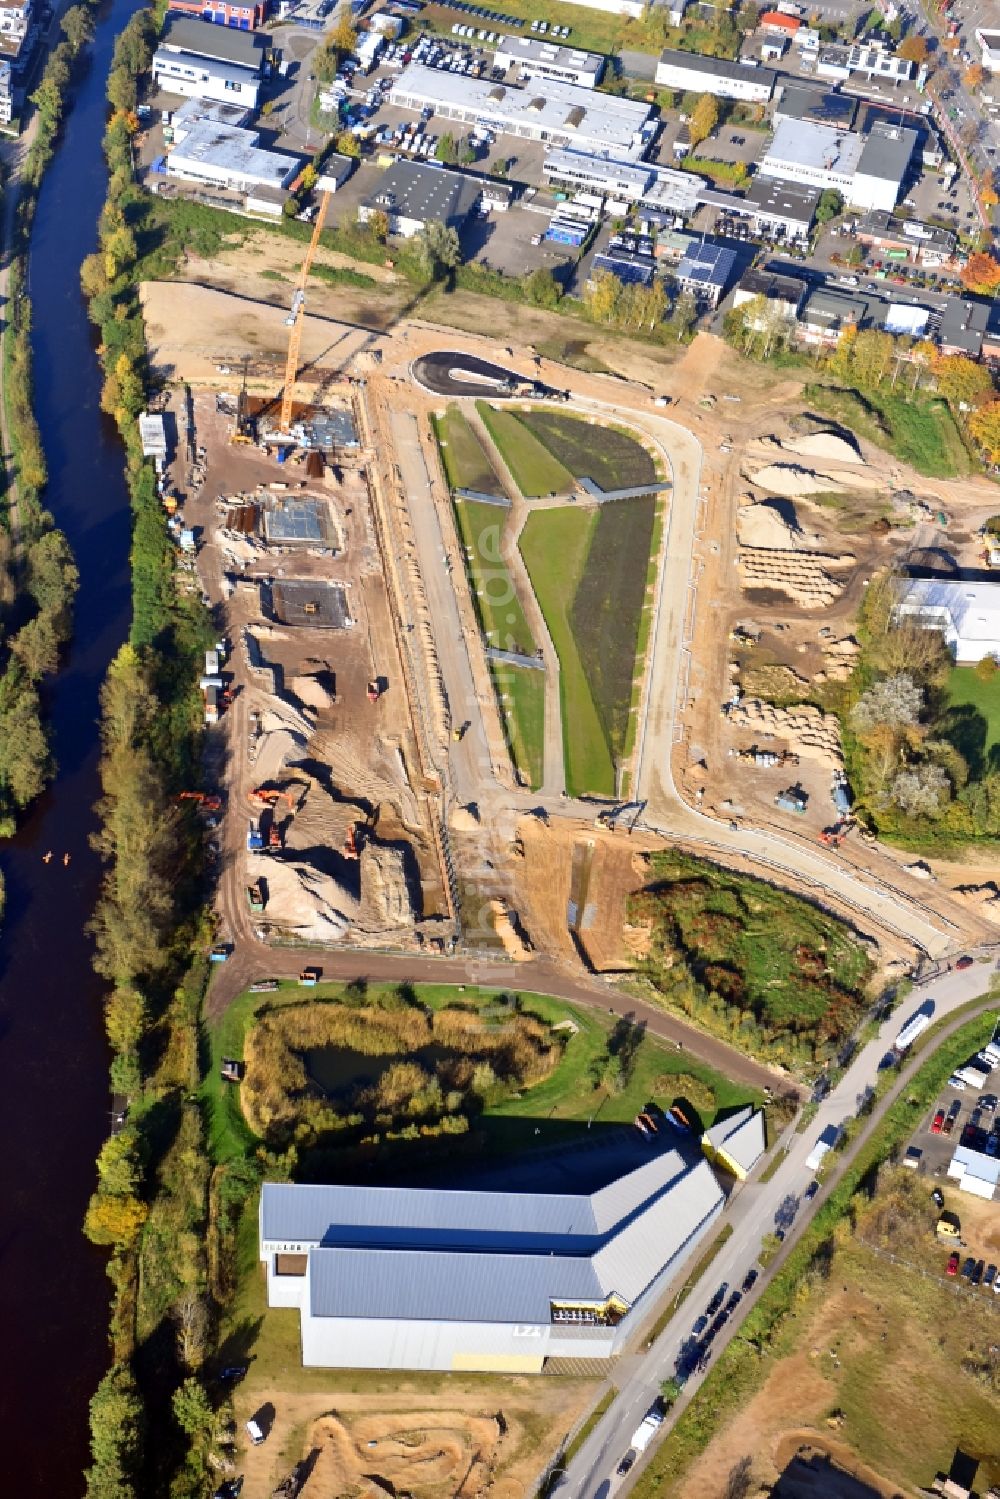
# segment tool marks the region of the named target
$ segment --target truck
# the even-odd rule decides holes
[[[902,1027],[894,1042],[894,1049],[896,1053],[901,1054],[905,1052],[930,1024],[930,1016],[925,1013],[918,1013]]]
[[[263,837],[258,819],[250,819],[248,826],[246,845],[248,851],[263,851],[264,845]]]
[[[806,807],[806,800],[803,794],[794,788],[790,788],[775,797],[775,805],[781,810],[798,814],[804,814]]]
[[[653,1407],[646,1415],[632,1437],[630,1446],[639,1455],[647,1448],[663,1422],[663,1414]]]
[[[265,907],[265,902],[260,882],[256,882],[246,886],[246,894],[249,908],[252,913],[258,914],[263,912]]]
[[[811,1171],[817,1171],[828,1154],[839,1142],[842,1132],[840,1127],[835,1125],[829,1125],[824,1128],[805,1163]]]

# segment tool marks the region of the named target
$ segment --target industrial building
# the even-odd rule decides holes
[[[462,173],[448,171],[436,165],[399,160],[387,169],[379,179],[374,191],[358,208],[360,222],[367,222],[373,213],[380,211],[387,215],[390,232],[407,238],[419,233],[428,223],[437,221],[460,231],[481,197],[479,185]]]
[[[755,103],[767,103],[774,92],[777,74],[772,70],[754,65],[665,48],[657,64],[655,78],[658,85],[690,92],[706,92],[722,98]]]
[[[262,24],[267,12],[267,0],[170,0],[170,10],[204,19],[211,24],[252,31]]]
[[[264,189],[279,193],[285,189],[299,170],[300,160],[296,157],[259,148],[257,131],[204,122],[188,132],[183,142],[175,147],[166,160],[167,175],[249,195]]]
[[[706,1158],[728,1174],[744,1182],[765,1151],[764,1113],[750,1104],[732,1114],[716,1121],[702,1136],[702,1148]]]
[[[757,232],[789,243],[806,242],[809,238],[820,196],[819,188],[758,176],[752,180],[742,201],[744,215],[750,218],[753,229]]]
[[[986,71],[993,72],[1000,72],[1000,31],[980,27],[975,30],[975,40],[980,48],[981,56],[981,64]]]
[[[669,1148],[591,1195],[264,1183],[259,1214],[260,1257],[266,1267],[268,1305],[299,1308],[303,1364],[310,1366],[541,1373],[548,1359],[603,1360],[620,1353],[661,1292],[698,1245],[723,1208],[724,1196],[709,1164]]]
[[[651,166],[645,163],[616,160],[569,149],[553,149],[545,155],[542,170],[549,186],[555,189],[575,190],[627,205],[637,203],[686,216],[694,213],[706,190],[706,182],[695,174]]]
[[[185,100],[171,116],[170,128],[174,145],[180,144],[195,127],[202,124],[219,125],[235,128],[244,127],[251,117],[251,110],[243,105],[192,97]]]
[[[915,71],[915,64],[877,44],[860,42],[849,46],[830,45],[819,48],[816,61],[817,77],[843,82],[856,75],[869,81],[884,80],[896,85],[912,81]]]
[[[734,309],[762,296],[780,315],[791,321],[796,318],[806,292],[806,283],[794,277],[750,267],[740,279],[733,296]]]
[[[158,47],[159,51],[190,54],[250,69],[259,74],[263,73],[268,46],[267,38],[190,16],[170,14]]]
[[[599,10],[608,14],[624,15],[634,19],[641,19],[646,11],[646,5],[643,0],[574,0],[574,3],[590,9]]]
[[[0,124],[9,124],[13,117],[13,80],[11,63],[3,59],[0,63]]]
[[[982,1151],[960,1144],[956,1148],[952,1159],[947,1168],[948,1177],[956,1180],[961,1190],[989,1201],[993,1201],[1000,1176],[1000,1159],[990,1156]]]
[[[694,296],[698,303],[714,310],[723,296],[735,270],[736,262],[735,251],[725,246],[701,240],[689,249],[677,268],[676,277],[681,290]]]
[[[783,120],[804,120],[847,130],[853,129],[860,104],[856,97],[795,80],[784,84],[780,90],[772,112],[772,121],[775,126]]]
[[[575,147],[580,151],[632,159],[639,157],[655,131],[650,105],[554,81],[537,81],[528,89],[499,84],[410,63],[395,82],[390,93],[390,104],[418,113],[429,106],[438,120],[451,119],[485,126],[496,133]]]
[[[901,584],[896,610],[898,617],[911,619],[926,628],[939,629],[957,665],[974,665],[988,656],[1000,660],[1000,582],[978,582],[931,579],[910,579]]]
[[[250,68],[189,53],[161,49],[153,55],[152,72],[154,80],[164,92],[185,97],[240,104],[250,112],[257,108],[260,85],[260,75]]]
[[[866,136],[806,120],[783,119],[777,126],[771,145],[758,166],[760,175],[838,191],[848,204],[861,208],[890,210],[896,205],[918,140],[916,131],[876,120]]]
[[[518,37],[502,35],[495,49],[494,66],[506,70],[517,65],[521,70],[519,77],[521,81],[528,78],[542,78],[565,82],[582,88],[593,89],[600,80],[604,65],[604,57],[600,55],[548,42],[531,36]]]

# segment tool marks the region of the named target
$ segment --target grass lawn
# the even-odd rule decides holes
[[[957,747],[967,761],[972,779],[978,779],[985,773],[995,768],[1000,758],[1000,671],[990,681],[983,681],[973,667],[954,667],[950,673],[946,688],[949,707],[945,715],[943,735]]]
[[[667,1106],[682,1094],[698,1109],[706,1127],[720,1110],[735,1107],[757,1096],[685,1054],[646,1035],[641,1041],[625,1085],[618,1095],[595,1091],[590,1074],[591,1064],[604,1052],[614,1021],[602,1011],[581,1009],[550,995],[520,994],[525,1010],[555,1024],[569,1019],[576,1027],[555,1070],[541,1083],[489,1106],[483,1116],[490,1153],[525,1148],[524,1129],[517,1121],[538,1120],[542,1127],[538,1147],[552,1144],[551,1133],[564,1134],[566,1123],[584,1123],[596,1112],[602,1123],[631,1120],[650,1096]],[[243,1059],[245,1035],[259,1009],[337,999],[346,987],[341,983],[324,983],[306,991],[293,981],[282,981],[277,992],[241,994],[206,1032],[207,1070],[200,1092],[208,1123],[208,1146],[214,1161],[241,1158],[258,1143],[241,1116],[238,1087],[223,1084],[218,1076],[222,1056]],[[455,1004],[494,1006],[499,995],[509,991],[442,985],[415,985],[418,1000],[433,1009]],[[394,991],[392,985],[370,984],[368,996]]]
[[[971,472],[975,465],[963,438],[945,402],[929,396],[918,396],[912,400],[894,392],[870,393],[830,385],[810,384],[805,387],[802,397],[812,411],[830,417],[858,435],[883,448],[927,477],[961,477]]]
[[[500,488],[496,475],[474,432],[457,406],[451,404],[442,415],[432,415],[432,423],[448,483],[452,489],[465,488],[487,493],[498,493]]]
[[[615,794],[615,768],[571,622],[572,602],[583,577],[596,519],[594,512],[568,507],[534,512],[529,518],[520,537],[521,552],[560,661],[560,689],[567,788],[572,796],[584,792],[609,795]]]
[[[625,747],[639,646],[640,627],[644,610],[657,499],[652,495],[607,503],[598,510],[584,573],[572,602],[570,620],[606,740],[616,761],[622,757]]]
[[[502,708],[502,720],[509,747],[516,766],[533,790],[542,785],[544,767],[545,673],[525,667],[516,667],[503,662],[491,662],[490,667]]]
[[[494,408],[484,401],[477,401],[477,409],[521,493],[528,498],[566,492],[572,488],[572,475],[529,430],[514,412]]]
[[[467,570],[480,625],[490,645],[531,655],[537,648],[513,586],[508,569],[501,552],[501,535],[507,512],[499,507],[479,502],[462,500],[455,503],[455,515],[466,557]]]
[[[658,477],[654,460],[648,451],[631,435],[613,428],[545,409],[534,409],[524,413],[520,419],[576,478],[589,477],[604,490],[634,487],[655,481]]]

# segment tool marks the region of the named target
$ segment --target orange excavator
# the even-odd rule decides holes
[[[286,801],[291,809],[295,809],[295,800],[290,792],[275,789],[257,788],[249,792],[250,800],[258,805],[274,807],[279,801]]]
[[[367,837],[377,826],[379,811],[377,806],[367,817],[364,822],[355,821],[349,824],[342,849],[344,857],[350,859],[358,859]]]
[[[199,811],[210,813],[219,812],[222,806],[221,796],[194,791],[185,791],[177,794],[176,801],[192,800],[196,803]]]

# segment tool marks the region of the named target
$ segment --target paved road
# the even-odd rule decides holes
[[[416,383],[432,394],[452,399],[461,398],[500,398],[511,393],[504,388],[513,380],[523,384],[523,377],[494,363],[457,351],[442,351],[418,357],[411,366],[411,375]]]
[[[672,1376],[681,1348],[717,1287],[727,1281],[730,1290],[741,1285],[748,1269],[756,1263],[763,1237],[780,1225],[796,1224],[772,1267],[777,1269],[812,1216],[892,1102],[906,1076],[882,1098],[865,1129],[838,1160],[837,1172],[807,1209],[802,1196],[814,1175],[805,1162],[826,1126],[838,1126],[856,1115],[859,1100],[878,1078],[882,1064],[902,1024],[926,1004],[937,1021],[978,996],[986,996],[993,971],[992,963],[925,983],[881,1027],[877,1037],[859,1052],[840,1082],[820,1105],[815,1118],[800,1135],[790,1128],[782,1139],[788,1153],[769,1182],[752,1181],[737,1189],[722,1221],[730,1222],[734,1231],[706,1274],[704,1283],[685,1303],[650,1350],[637,1360],[619,1395],[573,1459],[558,1487],[559,1499],[607,1499],[613,1490],[623,1495],[630,1488],[669,1429],[669,1422],[626,1480],[619,1480],[614,1472],[642,1418],[658,1394],[662,1381]],[[762,1273],[753,1293],[743,1299],[714,1348],[715,1355],[735,1335],[771,1271]],[[697,1389],[703,1376],[694,1376],[685,1392],[683,1405]],[[927,1058],[923,1055],[911,1065],[915,1069]]]

